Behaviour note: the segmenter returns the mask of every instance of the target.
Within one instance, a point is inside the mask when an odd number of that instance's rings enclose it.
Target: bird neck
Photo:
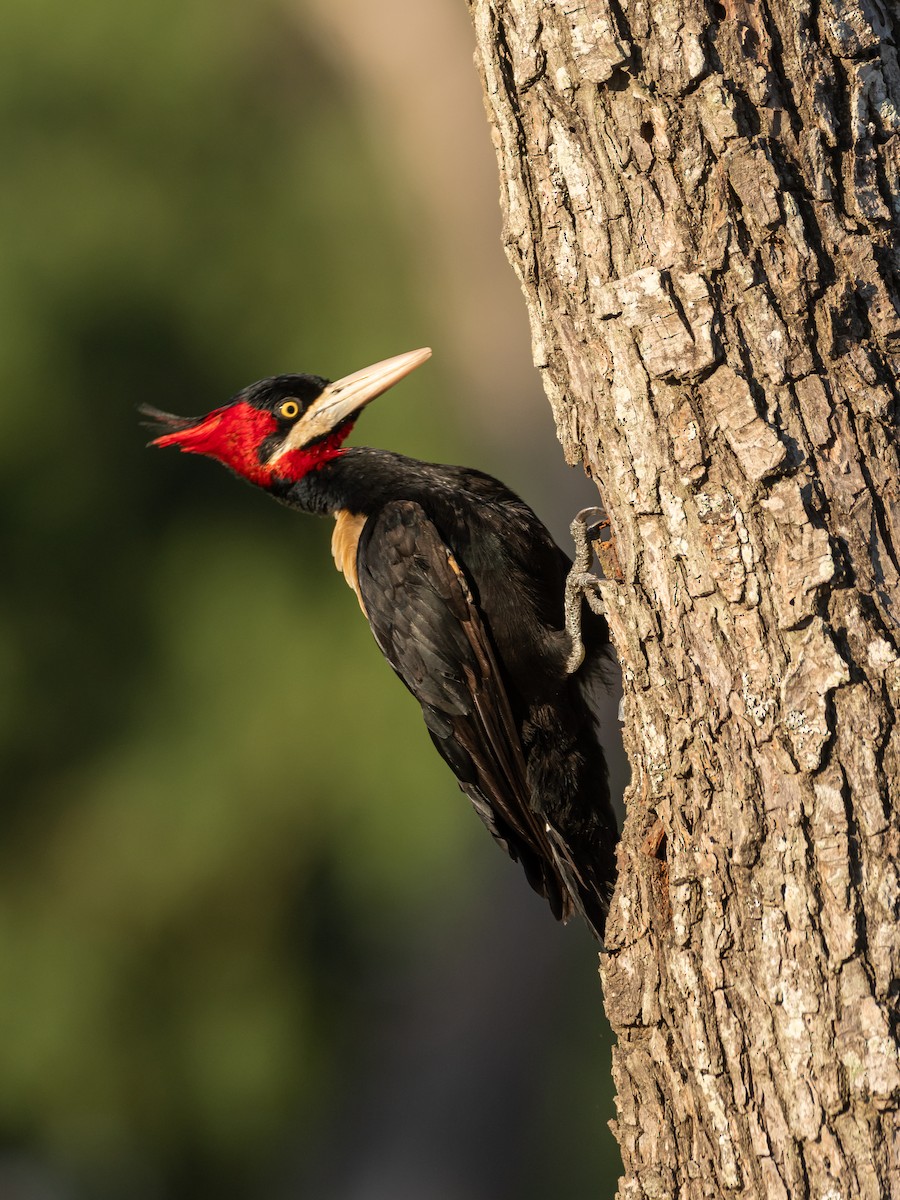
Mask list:
[[[323,515],[346,511],[367,515],[377,510],[389,500],[408,494],[422,465],[415,460],[387,451],[364,447],[351,447],[340,451],[318,464],[296,481],[275,482],[271,489],[283,503],[306,512]]]

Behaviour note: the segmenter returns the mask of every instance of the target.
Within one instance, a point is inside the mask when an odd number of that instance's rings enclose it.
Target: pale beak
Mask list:
[[[340,379],[328,385],[294,426],[274,458],[279,458],[286,452],[306,445],[318,438],[326,436],[346,421],[352,418],[367,405],[427,360],[432,354],[431,348],[422,348],[381,361]]]

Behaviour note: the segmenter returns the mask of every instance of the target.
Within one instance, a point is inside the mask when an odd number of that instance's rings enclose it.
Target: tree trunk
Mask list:
[[[607,1012],[618,1037],[614,1068],[625,1197],[900,1197],[900,1075],[897,1040],[898,882],[900,471],[897,448],[898,261],[900,80],[895,44],[900,20],[874,0],[708,0],[469,0],[500,171],[507,251],[526,295],[535,349],[566,455],[594,476],[612,521],[623,578],[603,586],[625,681],[626,742],[633,770],[602,973]]]

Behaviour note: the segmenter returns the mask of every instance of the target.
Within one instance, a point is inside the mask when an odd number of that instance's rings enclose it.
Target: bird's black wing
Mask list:
[[[420,505],[411,501],[393,501],[365,523],[357,551],[357,571],[361,598],[376,640],[394,670],[420,703],[432,739],[497,842],[522,864],[532,886],[548,899],[555,914],[566,920],[574,906],[583,911],[579,898],[583,885],[563,841],[549,823],[531,807],[522,746],[495,651],[462,567]]]

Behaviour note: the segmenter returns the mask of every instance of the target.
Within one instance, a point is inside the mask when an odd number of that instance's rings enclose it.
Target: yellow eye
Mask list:
[[[297,401],[293,399],[287,399],[280,403],[277,411],[279,416],[284,419],[291,420],[295,419],[299,415],[300,407]]]

